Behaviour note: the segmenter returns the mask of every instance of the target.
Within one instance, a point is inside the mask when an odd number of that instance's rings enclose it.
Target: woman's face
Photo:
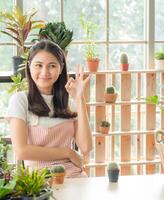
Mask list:
[[[52,94],[52,90],[54,82],[57,80],[62,70],[60,65],[56,57],[52,54],[48,52],[43,50],[43,51],[38,52],[34,57],[31,62],[30,67],[31,76],[37,87],[42,94]]]

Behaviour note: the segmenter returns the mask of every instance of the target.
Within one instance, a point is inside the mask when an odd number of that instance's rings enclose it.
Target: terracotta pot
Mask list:
[[[104,95],[105,102],[110,103],[115,103],[115,102],[117,98],[117,93],[112,94],[106,93]]]
[[[120,67],[121,65],[121,70],[124,71],[128,71],[129,67],[129,64],[121,64]]]
[[[97,72],[99,64],[99,59],[97,58],[91,60],[87,60],[88,70],[91,72]]]
[[[104,127],[100,126],[99,129],[100,132],[104,134],[108,134],[109,128],[110,127]]]
[[[64,179],[65,173],[56,173],[52,178],[53,185],[54,184],[63,184],[64,183]]]

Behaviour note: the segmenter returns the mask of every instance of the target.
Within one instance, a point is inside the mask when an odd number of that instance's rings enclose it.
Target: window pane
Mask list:
[[[90,21],[94,22],[97,27],[97,30],[95,35],[95,39],[104,39],[105,37],[105,1],[99,0],[95,0],[93,3],[93,0],[87,0],[89,1],[84,0],[76,1],[72,0],[68,1],[69,0],[64,0],[64,20],[68,26],[69,27],[74,30],[74,38],[75,40],[84,38],[84,32],[82,29],[82,27],[80,21],[80,17],[81,13],[83,13],[85,17],[85,19],[87,19]]]
[[[14,48],[16,47],[10,46],[0,46],[0,71],[11,71],[13,70],[12,55],[13,57]]]
[[[139,40],[144,39],[144,0],[135,0],[131,1],[127,0],[120,0],[114,1],[116,0],[110,0],[109,5],[109,36],[110,40]]]
[[[164,40],[164,33],[163,35],[164,31],[164,1],[160,0],[156,0],[155,3],[155,40]]]
[[[110,59],[110,63],[109,68],[115,70],[120,70],[120,55],[125,52],[127,53],[129,62],[129,70],[144,69],[144,45],[138,45],[120,44],[117,45],[115,44],[111,45],[110,46],[110,53],[109,55]]]
[[[5,11],[3,10],[7,11],[11,11],[13,7],[13,0],[9,0],[7,1],[0,1],[0,11]],[[5,35],[1,33],[0,36],[0,42],[4,42],[9,41],[7,42],[12,42],[12,39],[8,36]],[[0,30],[5,30],[3,29],[4,27],[3,23],[0,23]]]
[[[32,3],[29,3],[29,1],[23,1],[24,5],[24,10],[28,12],[32,10],[33,8],[38,10],[38,13],[37,13],[35,18],[37,18],[37,20],[54,21],[59,21],[60,17],[60,1],[58,0],[33,0]]]

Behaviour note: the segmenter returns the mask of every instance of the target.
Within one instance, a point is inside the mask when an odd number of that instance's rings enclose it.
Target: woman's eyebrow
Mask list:
[[[58,63],[54,61],[55,62],[50,62],[46,64],[58,64]],[[38,63],[43,64],[43,62],[39,61],[34,61],[34,63]]]

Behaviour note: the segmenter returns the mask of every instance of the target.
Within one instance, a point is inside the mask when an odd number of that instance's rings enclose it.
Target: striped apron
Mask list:
[[[40,125],[33,126],[29,125],[28,128],[28,144],[35,145],[43,147],[57,148],[62,147],[67,147],[72,148],[72,144],[74,140],[75,133],[74,132],[74,119],[70,119],[51,127],[47,128]],[[30,161],[28,160],[24,161],[25,165],[33,168],[37,167],[38,168],[48,167],[50,168],[54,166],[54,165],[58,165],[61,164],[65,166],[66,174],[66,178],[73,177],[87,177],[86,173],[76,166],[68,159],[63,159],[65,160],[45,161]]]

